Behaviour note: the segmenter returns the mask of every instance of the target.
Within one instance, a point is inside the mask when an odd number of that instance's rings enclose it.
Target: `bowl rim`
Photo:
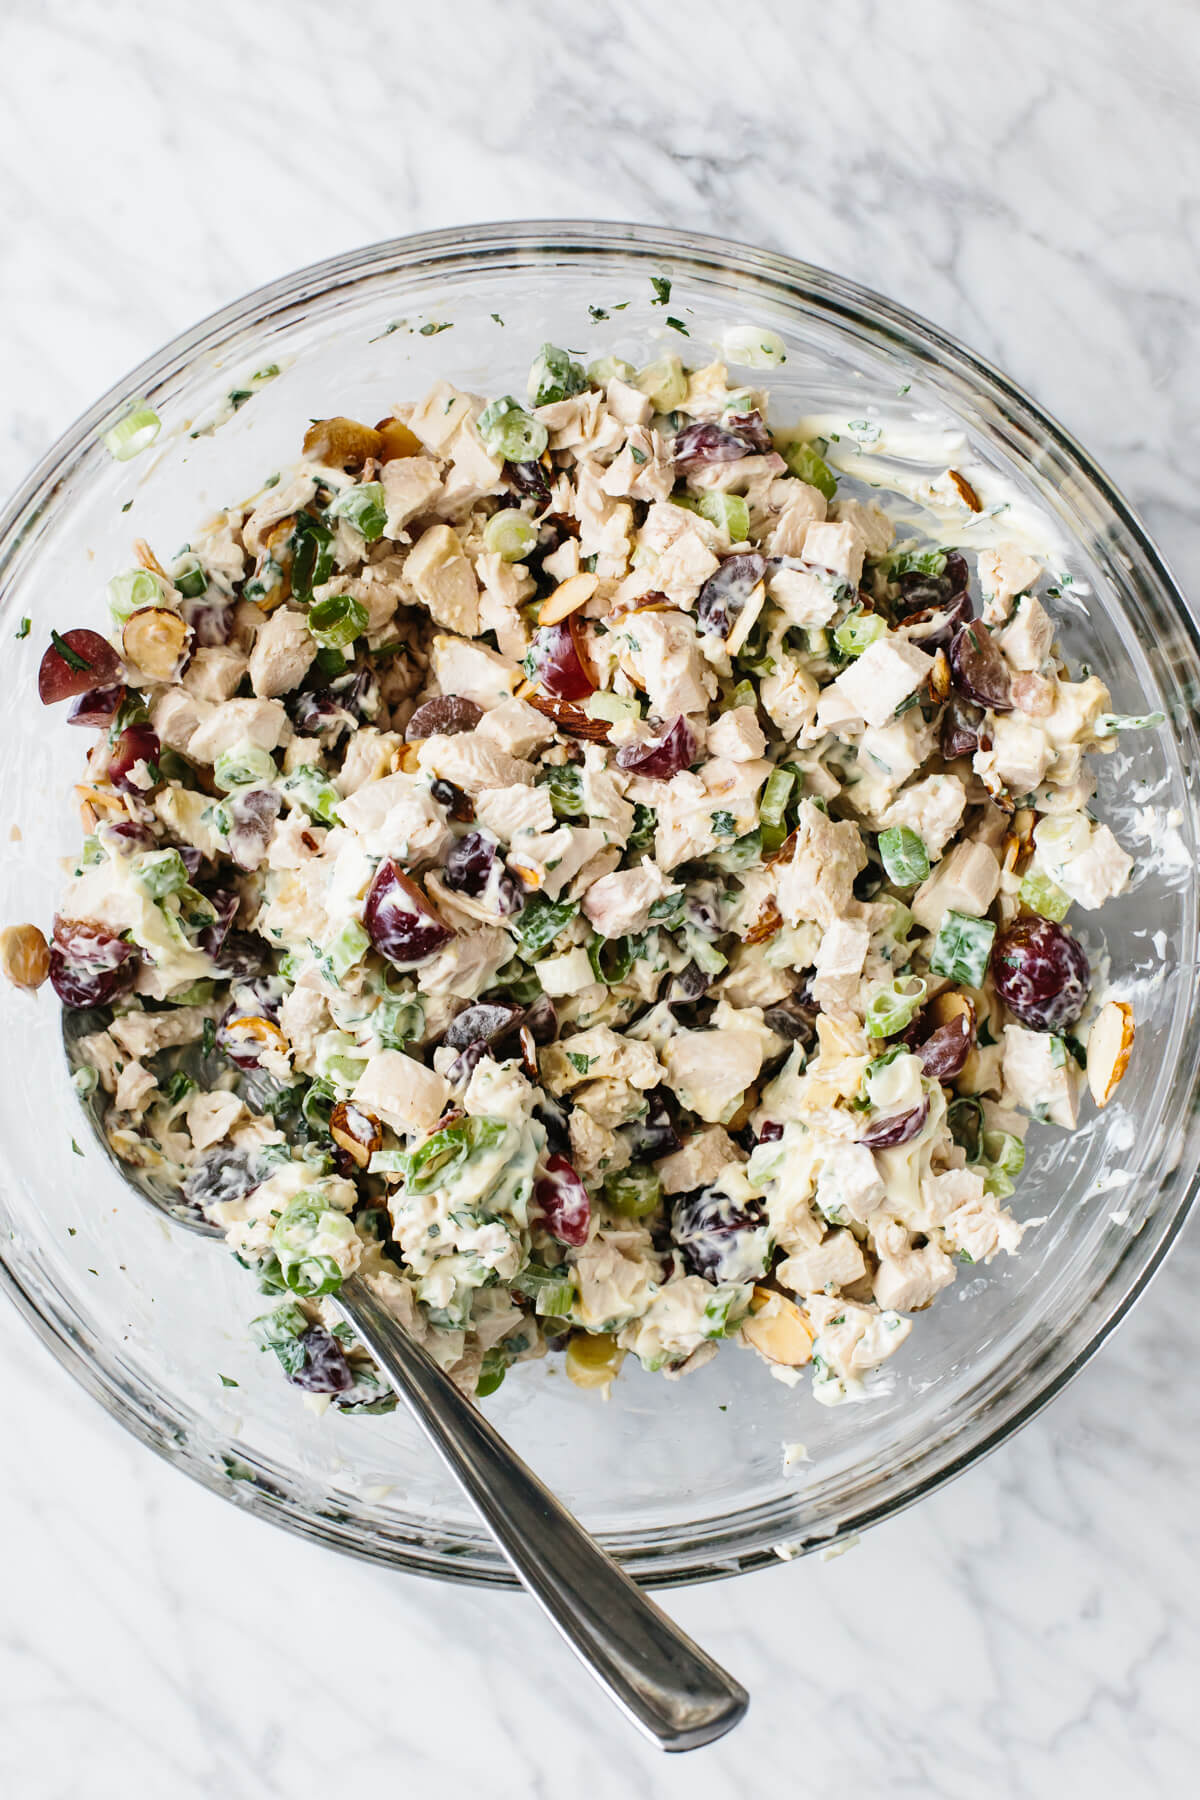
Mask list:
[[[64,431],[37,463],[0,514],[0,575],[63,479],[130,397],[151,391],[192,362],[198,354],[269,316],[376,275],[413,271],[435,260],[479,269],[490,255],[528,252],[531,267],[559,255],[598,253],[686,258],[702,266],[737,269],[794,290],[836,323],[840,320],[877,345],[882,337],[919,346],[941,371],[952,369],[980,397],[1001,405],[1008,417],[1046,439],[1084,482],[1135,551],[1200,661],[1200,628],[1169,566],[1120,489],[1066,428],[1002,371],[947,331],[867,286],[796,258],[734,240],[647,224],[563,219],[484,222],[390,238],[299,267],[207,315],[132,368]],[[276,1524],[366,1561],[473,1586],[514,1587],[516,1578],[501,1564],[489,1569],[410,1543],[373,1545],[344,1536],[329,1518],[304,1512],[286,1497],[230,1481],[211,1458],[196,1459],[174,1436],[158,1434],[150,1417],[123,1404],[119,1387],[62,1320],[48,1316],[0,1247],[0,1284],[58,1362],[122,1426],[160,1456],[213,1491]],[[1020,1405],[1009,1408],[969,1446],[931,1471],[906,1475],[899,1491],[842,1515],[834,1533],[794,1544],[796,1555],[847,1537],[900,1512],[943,1487],[1007,1441],[1068,1386],[1118,1327],[1154,1279],[1180,1235],[1200,1189],[1200,1170],[1194,1170],[1159,1221],[1157,1242],[1122,1292],[1106,1296],[1101,1315],[1073,1357],[1049,1375],[1031,1367],[1034,1389]],[[780,1564],[782,1545],[722,1555],[701,1546],[702,1560],[632,1570],[645,1587],[689,1585]],[[619,1534],[607,1540],[620,1558]]]

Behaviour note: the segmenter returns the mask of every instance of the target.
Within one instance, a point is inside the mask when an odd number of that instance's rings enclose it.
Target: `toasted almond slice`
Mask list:
[[[1101,1010],[1090,1032],[1087,1044],[1087,1075],[1089,1088],[1098,1107],[1104,1107],[1111,1098],[1127,1069],[1134,1040],[1135,1028],[1132,1009],[1126,1002],[1110,1001]]]
[[[336,1144],[348,1153],[359,1168],[367,1168],[373,1153],[382,1147],[382,1127],[375,1115],[351,1102],[338,1102],[333,1109],[330,1122],[330,1134]]]
[[[237,1016],[220,1027],[220,1040],[224,1048],[251,1050],[258,1056],[265,1051],[281,1052],[286,1055],[289,1049],[287,1039],[275,1023],[263,1016]]]
[[[75,793],[84,814],[91,813],[91,823],[86,826],[89,831],[94,830],[99,815],[106,814],[116,819],[124,819],[127,815],[123,798],[110,790],[106,790],[87,784],[76,784]]]
[[[935,653],[934,662],[928,678],[928,685],[931,698],[936,703],[940,704],[949,698],[951,687],[951,674],[949,662],[944,650],[940,648]]]
[[[752,1294],[750,1315],[741,1323],[742,1337],[771,1362],[796,1368],[811,1361],[814,1334],[795,1302],[772,1290],[756,1286]]]
[[[419,752],[422,740],[416,740],[405,744],[398,753],[400,772],[415,773],[419,771]]]
[[[732,625],[725,643],[725,651],[731,656],[736,655],[743,647],[759,617],[766,600],[765,584],[759,581],[751,592]]]
[[[974,513],[982,512],[982,503],[975,489],[957,470],[951,469],[947,471],[949,479],[967,508]]]
[[[758,1084],[752,1084],[744,1093],[741,1103],[736,1111],[726,1123],[726,1128],[730,1133],[742,1130],[749,1122],[751,1115],[759,1103]]]
[[[782,917],[773,898],[768,896],[756,920],[742,940],[745,945],[756,945],[766,941],[778,932],[782,925]]]
[[[10,983],[21,989],[33,991],[40,987],[48,977],[50,964],[49,947],[43,933],[35,925],[26,923],[5,928],[0,934],[0,968]]]
[[[170,578],[146,541],[142,539],[135,539],[133,548],[140,566],[159,577],[171,586]]]
[[[343,416],[313,421],[303,439],[303,453],[305,457],[328,466],[358,471],[369,458],[379,458],[381,443],[380,431]]]
[[[123,629],[122,640],[124,655],[147,680],[154,682],[169,682],[174,678],[186,650],[190,635],[190,628],[179,614],[163,608],[148,607],[140,609],[131,614]]]
[[[586,604],[596,591],[599,584],[597,576],[590,572],[580,572],[564,580],[549,597],[540,609],[538,616],[538,627],[550,626],[560,622]]]
[[[930,1002],[926,1012],[936,1028],[949,1024],[958,1016],[966,1016],[973,1039],[976,1025],[976,1008],[974,1002],[966,995],[953,989],[945,989],[936,995]]]
[[[537,691],[527,695],[528,702],[538,711],[555,722],[559,729],[568,735],[591,741],[608,741],[611,726],[609,721],[593,718],[571,703],[548,696]]]

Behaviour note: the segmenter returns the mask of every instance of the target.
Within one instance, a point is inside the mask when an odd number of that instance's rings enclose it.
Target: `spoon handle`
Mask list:
[[[582,1662],[636,1726],[666,1751],[686,1751],[719,1738],[739,1723],[749,1703],[746,1691],[682,1632],[599,1547],[424,1350],[377,1301],[365,1280],[351,1276],[342,1286],[335,1303],[389,1377],[397,1393],[484,1520],[514,1572]]]

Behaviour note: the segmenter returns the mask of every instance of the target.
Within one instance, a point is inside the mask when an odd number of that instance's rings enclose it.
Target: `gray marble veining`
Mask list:
[[[0,15],[0,319],[0,486],[11,487],[76,412],[167,336],[278,272],[384,235],[485,218],[574,215],[661,221],[761,243],[843,271],[926,314],[995,360],[1068,424],[1138,505],[1184,583],[1200,593],[1200,208],[1200,14],[1185,0],[1140,13],[1080,0],[807,4],[697,0],[682,10],[597,0],[585,10],[537,1],[342,12],[305,0],[281,7],[77,0]],[[1200,1357],[1200,1241],[1194,1229],[1129,1322],[1055,1406],[984,1465],[844,1555],[667,1597],[671,1610],[754,1690],[751,1718],[732,1741],[677,1763],[657,1761],[599,1704],[520,1600],[390,1579],[269,1531],[179,1479],[118,1432],[55,1367],[12,1312],[0,1308],[6,1453],[0,1464],[6,1600],[0,1612],[0,1791],[19,1800],[268,1800],[301,1792],[484,1791],[495,1800],[574,1794],[593,1800],[797,1791],[818,1800],[850,1792],[976,1800],[1181,1796],[1193,1790],[1198,1756]]]

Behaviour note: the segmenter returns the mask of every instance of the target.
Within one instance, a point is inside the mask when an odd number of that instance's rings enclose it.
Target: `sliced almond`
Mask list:
[[[949,469],[946,474],[965,505],[971,512],[978,513],[982,511],[982,503],[975,489],[957,470]]]
[[[125,657],[148,680],[154,682],[169,682],[175,677],[187,648],[190,636],[190,628],[179,614],[164,608],[141,608],[130,616],[123,629],[122,644]]]
[[[373,1153],[382,1147],[382,1128],[379,1120],[371,1113],[351,1102],[338,1102],[333,1109],[330,1122],[330,1133],[335,1143],[350,1155],[359,1168],[367,1168]]]
[[[133,546],[136,557],[140,565],[145,569],[159,577],[170,586],[170,578],[146,541],[142,539],[136,539]]]
[[[43,933],[38,927],[29,923],[5,928],[0,934],[0,969],[11,984],[22,989],[32,991],[40,987],[48,977],[50,964],[49,947]]]
[[[1132,1009],[1126,1002],[1110,1001],[1101,1010],[1090,1032],[1087,1044],[1087,1075],[1089,1088],[1098,1107],[1104,1107],[1111,1098],[1127,1070],[1135,1035],[1135,1027]]]
[[[945,702],[949,697],[951,689],[951,672],[949,662],[944,650],[940,648],[935,653],[934,662],[928,678],[929,693],[934,703],[939,704]]]
[[[956,1017],[963,1016],[967,1018],[973,1039],[976,1023],[976,1008],[974,1002],[966,995],[953,989],[944,989],[933,998],[926,1009],[926,1017],[932,1021],[935,1029],[951,1023]]]
[[[538,616],[538,627],[550,626],[560,622],[584,606],[597,590],[599,584],[597,575],[590,572],[581,572],[568,578],[560,584],[541,607]]]
[[[86,831],[94,831],[100,815],[107,815],[115,819],[125,818],[127,814],[123,798],[110,791],[86,784],[76,784],[75,793],[79,801]]]
[[[765,585],[760,581],[751,592],[731,628],[725,646],[728,655],[736,655],[744,645],[762,610],[766,597]]]
[[[750,1315],[740,1324],[743,1338],[771,1362],[792,1367],[802,1366],[811,1360],[814,1334],[795,1302],[774,1291],[756,1286],[753,1290]]]
[[[266,1052],[288,1053],[289,1046],[283,1033],[272,1021],[261,1016],[240,1016],[229,1020],[219,1028],[220,1045],[231,1053],[241,1052],[256,1057]]]
[[[759,1094],[757,1084],[752,1084],[745,1092],[737,1111],[725,1122],[725,1129],[730,1132],[741,1131],[749,1122],[751,1115],[759,1104]]]
[[[396,754],[399,758],[399,767],[401,772],[410,773],[415,773],[419,771],[419,760],[420,740],[405,744]]]
[[[592,718],[570,702],[550,697],[539,692],[533,692],[526,696],[528,702],[538,711],[555,722],[559,729],[568,735],[591,741],[608,741],[612,724],[606,720]]]
[[[760,944],[766,941],[781,929],[783,921],[778,908],[773,898],[768,896],[761,909],[757,918],[741,941],[748,946]]]

